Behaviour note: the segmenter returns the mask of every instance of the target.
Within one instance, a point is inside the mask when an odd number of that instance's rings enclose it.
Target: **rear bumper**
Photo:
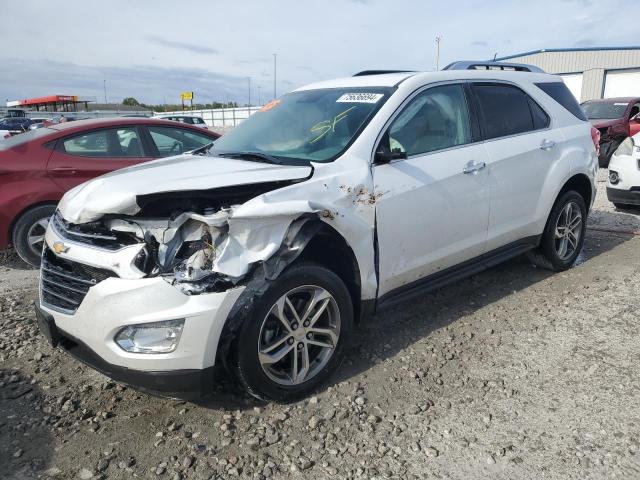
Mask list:
[[[632,205],[640,205],[640,190],[631,190],[619,189],[607,187],[607,197],[611,202],[616,203]]]

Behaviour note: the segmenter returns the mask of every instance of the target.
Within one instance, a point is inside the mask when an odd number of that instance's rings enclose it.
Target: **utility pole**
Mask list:
[[[276,87],[277,77],[277,54],[273,52],[274,64],[273,62],[274,67],[273,82],[273,99],[277,99],[277,91]]]
[[[251,105],[251,77],[247,77],[248,81],[248,106],[250,109]]]
[[[440,45],[442,38],[439,34],[435,39],[437,48],[436,55],[436,71],[440,70],[439,69],[440,48]]]
[[[106,82],[106,78],[104,81],[103,79],[104,96],[104,101],[106,105],[107,103],[107,97]]]

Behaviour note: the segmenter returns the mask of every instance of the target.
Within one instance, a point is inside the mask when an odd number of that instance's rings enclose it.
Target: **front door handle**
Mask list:
[[[464,174],[475,174],[486,167],[486,163],[484,162],[480,162],[470,161],[464,166],[463,171]]]
[[[544,139],[546,140],[543,140],[540,146],[540,149],[547,151],[548,151],[554,147],[556,143],[554,141]]]

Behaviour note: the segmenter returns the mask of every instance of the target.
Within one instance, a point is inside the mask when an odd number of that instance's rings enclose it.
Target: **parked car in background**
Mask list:
[[[0,130],[4,130],[16,132],[23,132],[27,131],[32,123],[31,119],[24,117],[5,117],[0,120]]]
[[[248,392],[256,397],[287,401],[309,394],[340,367],[355,323],[383,307],[398,304],[527,251],[537,265],[558,272],[571,267],[582,249],[588,212],[594,200],[597,158],[590,125],[563,81],[534,67],[480,62],[491,70],[479,71],[462,61],[443,71],[366,74],[308,85],[271,102],[204,150],[119,171],[89,182],[65,194],[46,232],[37,317],[43,336],[114,379],[173,396],[200,395],[215,387],[214,365],[226,365]]]
[[[609,166],[609,173],[607,185],[607,198],[618,208],[627,208],[631,206],[640,207],[640,133],[636,133],[634,136],[626,138],[620,145],[613,154]]]
[[[600,132],[600,144],[599,163],[600,167],[607,167],[613,153],[622,142],[626,138],[640,132],[640,98],[613,98],[593,100],[585,102],[581,105],[587,117]]]
[[[0,251],[12,244],[22,259],[33,265],[39,265],[45,230],[59,200],[66,191],[92,178],[114,170],[157,158],[175,155],[207,145],[218,138],[218,134],[189,125],[181,125],[163,120],[135,118],[110,118],[54,124],[0,141]]]
[[[165,119],[196,126],[198,127],[207,129],[208,127],[206,123],[203,118],[197,116],[187,115],[167,115],[160,114],[153,117],[156,118],[160,118]]]
[[[31,121],[31,126],[28,128],[32,130],[40,128],[52,123],[51,118],[47,117],[29,117]]]

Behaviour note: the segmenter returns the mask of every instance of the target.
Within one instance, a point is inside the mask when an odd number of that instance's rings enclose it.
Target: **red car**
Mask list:
[[[611,98],[587,101],[581,105],[587,117],[594,127],[598,129],[601,135],[599,161],[600,167],[607,167],[613,153],[622,142],[626,138],[640,132],[640,98],[628,98]]]
[[[106,119],[86,120],[52,125],[0,141],[0,251],[12,244],[22,259],[34,266],[39,266],[44,234],[50,217],[54,212],[57,203],[66,191],[85,181],[114,170],[162,157],[177,155],[206,145],[217,139],[219,134],[194,126],[166,120],[118,117]]]

